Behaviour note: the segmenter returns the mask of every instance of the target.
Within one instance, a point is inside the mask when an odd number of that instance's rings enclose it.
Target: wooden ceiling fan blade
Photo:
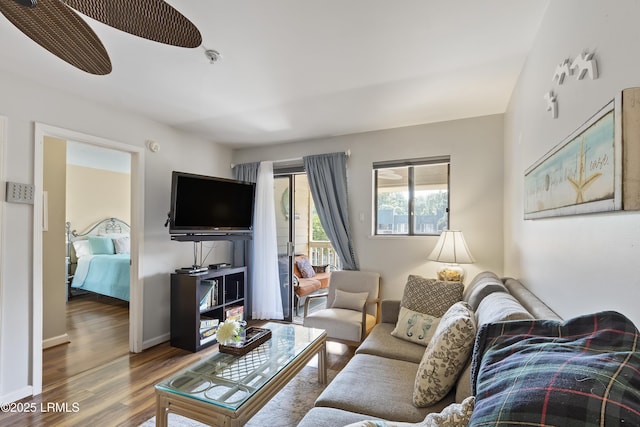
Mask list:
[[[100,40],[88,24],[66,5],[57,0],[38,0],[36,7],[25,7],[14,1],[4,1],[0,2],[0,10],[17,28],[34,41],[61,59],[78,68],[92,74],[101,75],[110,74],[112,66],[107,52]]]
[[[194,24],[169,4],[162,0],[61,0],[66,4],[79,12],[105,24],[136,36],[162,43],[176,46],[193,48],[201,45],[202,39],[200,32]]]

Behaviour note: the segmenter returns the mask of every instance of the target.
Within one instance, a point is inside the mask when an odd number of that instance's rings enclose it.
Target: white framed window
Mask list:
[[[449,188],[450,156],[445,156],[437,157],[377,162],[373,163],[375,235],[402,235],[406,236],[427,235],[438,235],[449,226]]]

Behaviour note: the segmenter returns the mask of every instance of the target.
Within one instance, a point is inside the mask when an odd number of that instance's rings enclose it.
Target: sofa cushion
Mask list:
[[[517,299],[528,312],[532,314],[534,318],[562,321],[562,318],[558,315],[536,296],[532,293],[520,282],[514,279],[506,279],[504,283],[510,294],[517,298]]]
[[[331,274],[330,272],[326,272],[324,273],[316,273],[316,274],[313,278],[314,280],[318,280],[320,283],[320,288],[325,289],[329,287],[330,280]]]
[[[297,426],[298,427],[343,427],[348,424],[361,421],[363,418],[363,414],[327,407],[315,407],[308,411]],[[376,419],[373,417],[367,417],[372,420]]]
[[[501,292],[508,293],[508,291],[500,279],[488,277],[479,281],[472,291],[468,294],[466,300],[463,292],[463,300],[469,303],[473,310],[477,310],[479,305],[484,298],[490,294],[496,292]]]
[[[440,321],[440,318],[421,313],[408,309],[405,307],[401,307],[399,317],[396,326],[391,333],[392,336],[424,346],[427,346],[433,336],[437,326]]]
[[[376,325],[363,342],[356,350],[356,354],[369,354],[394,359],[407,361],[419,364],[421,360],[425,350],[423,346],[396,338],[391,335],[394,325],[389,323],[381,323]]]
[[[356,354],[321,394],[316,401],[315,407],[330,407],[365,414],[370,418],[377,418],[408,422],[421,422],[430,412],[439,412],[453,401],[453,393],[430,407],[418,408],[412,404],[413,384],[413,379],[416,375],[418,364],[410,362],[385,358],[367,354]],[[356,392],[355,384],[360,391]]]
[[[502,292],[497,292],[488,295],[481,301],[475,313],[478,329],[483,324],[487,323],[514,320],[530,320],[534,318],[513,296],[508,293]],[[460,376],[456,385],[456,392],[455,401],[460,402],[472,394],[471,389],[471,363],[469,362]]]
[[[390,323],[396,325],[398,317],[400,308],[400,300],[381,300],[381,314],[380,319],[381,323]]]
[[[460,403],[472,395],[471,386],[471,358],[469,358],[465,367],[459,377],[455,385],[455,402]]]
[[[415,275],[409,275],[406,284],[401,302],[401,306],[417,312],[428,314],[436,317],[440,317],[455,303],[462,300],[462,294],[464,286],[461,282],[448,282],[430,279]]]
[[[308,295],[320,289],[321,285],[320,281],[313,279],[306,279],[298,278],[298,284],[294,286],[295,293],[300,297]]]
[[[475,290],[477,286],[478,286],[486,280],[489,279],[501,281],[499,277],[494,273],[490,271],[485,271],[480,273],[479,273],[465,286],[462,299],[468,302],[470,294]]]
[[[322,329],[326,330],[327,335],[335,339],[349,341],[362,341],[362,313],[357,311],[339,308],[326,308],[328,309],[319,310],[306,316],[303,321],[305,327]],[[366,323],[365,327],[367,332],[375,326],[376,318],[374,316],[367,314],[365,319]]]
[[[413,397],[413,404],[419,407],[431,405],[443,398],[451,390],[465,366],[471,353],[476,333],[476,327],[474,314],[467,302],[457,302],[443,316],[431,341],[425,351],[415,378]]]
[[[631,321],[619,313],[608,311],[578,317],[564,322],[537,320],[485,324],[480,330],[474,350],[472,382],[477,401],[469,426],[538,425],[578,426],[591,425],[640,425],[640,334]]]
[[[296,257],[295,263],[300,273],[303,278],[310,278],[314,277],[316,273],[314,269],[310,263],[308,257]]]
[[[532,320],[533,317],[511,294],[499,292],[488,295],[483,299],[475,313],[478,326],[487,323],[514,320]]]
[[[474,406],[475,398],[470,396],[461,403],[453,403],[448,406],[438,413],[432,413],[427,416],[424,421],[417,423],[411,423],[381,420],[364,420],[349,424],[344,427],[455,427],[466,426],[472,414]]]

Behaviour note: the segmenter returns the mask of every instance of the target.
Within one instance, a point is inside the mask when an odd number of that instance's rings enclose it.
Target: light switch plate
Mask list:
[[[12,182],[7,182],[6,193],[6,202],[13,203],[34,204],[34,186],[30,184],[23,184]]]

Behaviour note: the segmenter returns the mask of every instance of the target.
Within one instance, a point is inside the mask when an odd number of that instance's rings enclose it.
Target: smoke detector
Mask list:
[[[206,50],[205,51],[205,55],[211,64],[213,64],[217,62],[217,61],[221,59],[221,54],[217,51],[212,49],[208,49]]]

